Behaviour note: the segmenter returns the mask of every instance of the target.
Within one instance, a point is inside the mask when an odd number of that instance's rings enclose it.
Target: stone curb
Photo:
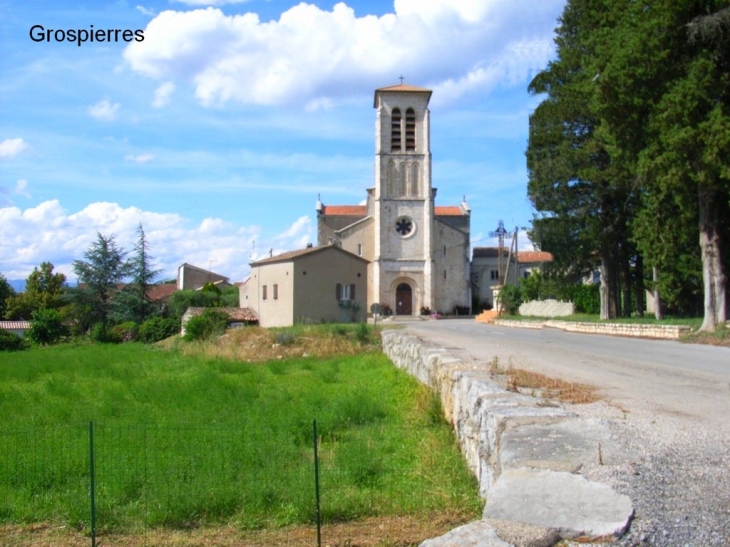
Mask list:
[[[468,466],[479,481],[480,495],[487,500],[484,517],[498,520],[486,522],[482,520],[456,529],[441,537],[425,541],[421,547],[444,547],[452,545],[483,545],[487,547],[540,547],[554,545],[560,538],[584,541],[609,540],[620,537],[628,527],[634,511],[630,499],[615,492],[608,486],[589,481],[577,474],[583,465],[615,457],[608,423],[595,420],[582,420],[569,410],[544,405],[541,399],[505,390],[493,380],[485,364],[467,364],[446,349],[428,345],[417,337],[400,331],[384,331],[382,337],[383,351],[393,362],[439,394],[446,418],[452,425]],[[497,530],[489,522],[505,522],[516,528],[531,526],[542,531],[536,543],[508,537],[505,526]]]

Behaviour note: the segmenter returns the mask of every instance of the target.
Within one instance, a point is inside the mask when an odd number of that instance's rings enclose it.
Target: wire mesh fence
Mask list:
[[[320,533],[317,524],[321,517],[325,536],[329,524],[359,517],[422,510],[443,503],[437,496],[452,496],[422,464],[407,465],[401,459],[414,457],[398,450],[404,442],[423,443],[435,435],[450,435],[448,428],[405,428],[396,431],[376,425],[315,432],[316,424],[303,422],[298,428],[282,431],[243,425],[237,428],[92,424],[80,427],[62,427],[0,432],[0,547],[162,545],[171,537],[186,534],[194,536],[207,527],[228,530],[233,546],[249,531],[278,530],[290,525],[302,525],[308,545],[317,545]],[[438,465],[451,466],[464,463],[446,460]],[[223,539],[209,544],[229,545]],[[321,491],[321,506],[316,496]]]

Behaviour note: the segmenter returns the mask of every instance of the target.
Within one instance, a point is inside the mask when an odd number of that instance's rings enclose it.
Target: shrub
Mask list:
[[[129,342],[139,340],[139,326],[133,321],[127,321],[111,328],[112,338],[119,339],[123,342]]]
[[[597,284],[591,284],[589,285],[580,285],[575,287],[573,294],[573,301],[575,305],[575,313],[600,314],[600,286]]]
[[[355,335],[358,341],[362,344],[364,344],[368,342],[370,338],[371,330],[369,326],[368,326],[366,322],[360,322],[356,328]]]
[[[122,339],[121,335],[115,332],[107,324],[100,322],[96,322],[91,328],[88,336],[91,341],[101,343],[121,343]]]
[[[278,332],[276,335],[276,343],[280,344],[285,346],[290,345],[295,341],[295,337],[293,333],[284,331],[285,332]]]
[[[214,308],[211,308],[206,310],[201,314],[188,320],[184,327],[186,332],[184,339],[188,341],[203,340],[215,335],[219,335],[224,333],[229,321],[228,315]]]
[[[180,329],[180,321],[174,317],[165,318],[159,317],[153,317],[144,322],[139,328],[139,340],[146,343],[153,343],[165,339],[178,333]]]
[[[519,307],[522,303],[522,291],[518,286],[512,285],[505,285],[499,293],[499,297],[503,310],[512,315],[517,315],[519,312]]]
[[[428,307],[423,306],[420,310],[420,315],[424,316],[431,315],[431,309]]]
[[[0,351],[17,351],[29,348],[28,342],[22,338],[4,329],[0,329]]]
[[[67,330],[63,324],[59,311],[54,309],[41,309],[34,312],[30,323],[30,327],[27,333],[27,337],[30,342],[43,345],[53,344],[58,342],[63,336],[67,334]]]

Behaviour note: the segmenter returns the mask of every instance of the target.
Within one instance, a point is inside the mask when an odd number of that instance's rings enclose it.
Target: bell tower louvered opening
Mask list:
[[[391,152],[400,152],[402,148],[401,145],[401,122],[402,118],[400,108],[394,108],[391,114]]]
[[[414,109],[409,107],[406,111],[406,141],[405,143],[406,151],[415,151],[416,147],[416,119]]]

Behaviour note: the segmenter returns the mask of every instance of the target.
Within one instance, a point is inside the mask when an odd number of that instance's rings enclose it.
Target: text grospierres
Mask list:
[[[135,41],[140,42],[144,41],[144,31],[140,29],[135,30],[125,29],[94,29],[93,24],[87,29],[47,29],[41,25],[35,25],[30,28],[29,34],[31,39],[35,42],[65,42],[76,43],[79,47],[84,43],[112,42],[117,43],[121,41],[126,42],[130,42]]]

